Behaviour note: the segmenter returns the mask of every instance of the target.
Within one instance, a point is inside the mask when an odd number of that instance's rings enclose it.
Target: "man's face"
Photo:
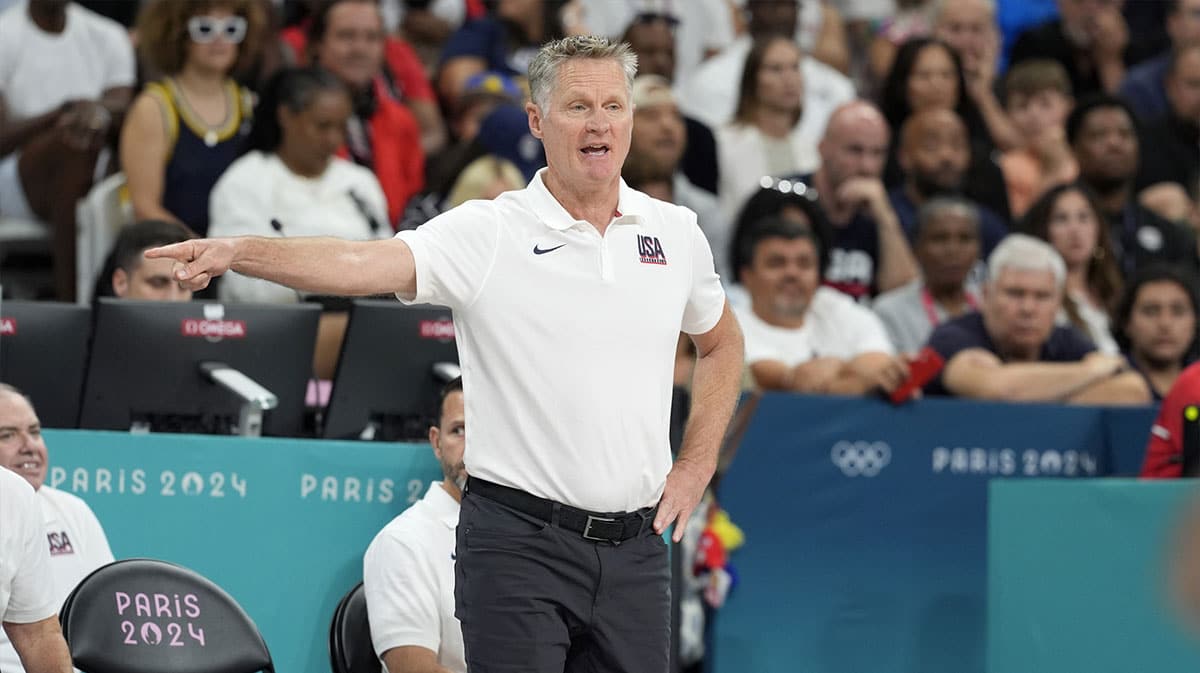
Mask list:
[[[189,301],[192,297],[192,292],[182,288],[172,275],[173,261],[165,258],[146,259],[139,254],[137,265],[130,273],[120,267],[113,272],[112,283],[114,292],[118,298],[129,299],[164,301]]]
[[[835,189],[850,178],[881,178],[887,159],[889,139],[889,128],[880,116],[853,110],[835,113],[818,148],[822,159],[822,170],[829,179],[831,186]]]
[[[458,390],[447,395],[442,405],[440,425],[430,428],[429,439],[443,472],[445,478],[462,486],[462,481],[467,474],[463,458],[465,447],[465,414],[463,393]]]
[[[788,239],[780,237],[771,237],[763,240],[755,247],[751,263],[743,269],[741,276],[744,285],[750,294],[755,313],[769,322],[793,320],[803,317],[820,283],[820,267],[817,249],[809,238]]]
[[[931,218],[921,226],[914,247],[914,252],[921,268],[923,277],[927,285],[938,288],[961,287],[979,257],[980,247],[978,225],[964,213],[950,210]]]
[[[952,193],[961,190],[970,159],[970,151],[965,127],[954,113],[946,111],[925,114],[911,121],[915,126],[905,135],[898,159],[900,164],[920,193],[926,196],[942,193]]]
[[[1166,93],[1173,112],[1179,118],[1200,124],[1200,48],[1192,48],[1185,51],[1179,56],[1173,73],[1166,78]]]
[[[1078,47],[1086,48],[1092,46],[1097,31],[1097,17],[1102,13],[1120,10],[1123,4],[1122,0],[1058,0],[1058,8],[1066,37]]]
[[[749,12],[749,30],[751,35],[756,38],[768,35],[777,34],[788,36],[794,35],[799,15],[798,0],[747,0],[746,7]]]
[[[1167,16],[1167,31],[1174,46],[1180,48],[1200,44],[1200,0],[1180,0],[1177,12]]]
[[[1081,125],[1073,147],[1082,177],[1102,192],[1108,191],[1113,184],[1120,184],[1132,178],[1136,172],[1138,160],[1138,144],[1132,119],[1121,107],[1096,108],[1086,115]]]
[[[664,20],[659,19],[636,24],[630,30],[628,35],[629,43],[638,58],[638,75],[650,74],[658,75],[672,82],[675,72],[675,39],[671,26]]]
[[[935,36],[950,45],[959,55],[966,69],[973,70],[986,55],[990,54],[998,35],[992,11],[985,2],[978,0],[957,0],[945,3],[935,29]]]
[[[526,105],[531,133],[543,141],[548,165],[566,184],[596,188],[607,186],[619,175],[630,147],[633,116],[630,95],[622,69],[615,60],[577,59],[560,65],[556,84],[552,88],[544,109],[532,101]]]
[[[329,10],[327,27],[322,40],[315,45],[317,62],[354,89],[363,89],[381,72],[384,56],[384,32],[381,14],[375,2],[347,1],[338,4]]]
[[[1174,281],[1163,280],[1146,283],[1139,288],[1125,329],[1133,354],[1156,366],[1176,365],[1181,362],[1196,333],[1197,319],[1187,291]]]
[[[1070,99],[1058,90],[1046,89],[1029,95],[1013,93],[1009,95],[1008,106],[1009,115],[1014,125],[1024,138],[1031,140],[1042,138],[1056,128],[1061,133],[1073,104]]]
[[[1050,337],[1061,302],[1061,293],[1051,270],[1037,271],[1007,268],[1001,271],[999,277],[986,287],[984,310],[985,323],[991,339],[1004,353],[1036,354]]]
[[[647,174],[658,178],[667,179],[674,174],[683,155],[686,141],[686,132],[682,117],[674,104],[657,104],[646,107],[640,107],[635,111],[630,154],[630,160],[643,162]]]
[[[40,489],[44,482],[48,467],[48,453],[41,430],[40,422],[30,403],[22,396],[7,392],[0,392],[0,465],[7,468],[25,478],[35,490]]]

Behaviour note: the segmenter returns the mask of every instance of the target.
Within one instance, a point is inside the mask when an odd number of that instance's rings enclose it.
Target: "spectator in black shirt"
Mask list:
[[[1163,218],[1141,205],[1136,198],[1134,190],[1139,158],[1139,143],[1133,114],[1125,102],[1113,96],[1095,95],[1081,100],[1067,120],[1067,138],[1078,163],[1080,181],[1088,185],[1097,195],[1104,215],[1109,223],[1113,245],[1123,272],[1128,273],[1149,261],[1163,261],[1182,264],[1193,268],[1197,265],[1195,240],[1191,231]]]
[[[1139,47],[1130,43],[1128,27],[1121,13],[1122,0],[1058,0],[1059,18],[1026,31],[1017,38],[1010,55],[1010,66],[1032,58],[1045,58],[1058,61],[1069,73],[1073,89],[1077,96],[1093,93],[1115,93],[1125,76],[1126,66],[1137,62],[1141,55]]]
[[[1200,180],[1200,44],[1182,48],[1172,54],[1165,81],[1168,109],[1167,114],[1143,126],[1141,145],[1155,148],[1142,158],[1138,183],[1142,201],[1162,216],[1177,221],[1191,214],[1192,204],[1196,199]],[[1163,194],[1173,194],[1177,200],[1161,205],[1168,197]]]

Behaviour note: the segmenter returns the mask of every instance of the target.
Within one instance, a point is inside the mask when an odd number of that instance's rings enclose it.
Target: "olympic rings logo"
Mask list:
[[[839,468],[846,477],[875,477],[890,463],[892,451],[889,445],[880,441],[874,442],[841,440],[834,445],[831,451],[831,457],[833,464]]]

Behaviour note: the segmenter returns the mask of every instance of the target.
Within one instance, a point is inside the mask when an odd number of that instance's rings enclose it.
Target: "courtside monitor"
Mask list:
[[[228,304],[204,301],[158,302],[100,299],[96,305],[95,334],[85,382],[80,421],[80,428],[211,434],[236,434],[244,405],[239,397],[215,381],[214,368],[222,364],[245,375],[277,397],[277,405],[263,414],[261,434],[298,437],[302,431],[306,386],[312,375],[312,361],[320,308],[309,304],[276,305]]]
[[[325,418],[323,436],[327,438],[373,439],[390,441],[427,440],[429,427],[436,419],[438,394],[443,383],[457,375],[458,355],[450,309],[432,306],[405,306],[397,301],[359,300],[352,307]]]
[[[0,381],[16,387],[29,396],[43,426],[53,428],[73,428],[77,425],[90,330],[90,308],[76,304],[7,300],[0,302]]]

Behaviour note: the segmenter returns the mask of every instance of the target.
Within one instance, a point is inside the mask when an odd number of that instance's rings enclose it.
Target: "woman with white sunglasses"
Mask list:
[[[148,84],[132,105],[121,134],[120,156],[136,218],[180,221],[201,236],[207,233],[209,194],[220,175],[236,159],[251,124],[253,100],[250,92],[236,83],[231,75],[239,66],[253,61],[266,21],[256,0],[195,0],[189,1],[155,0],[144,7],[137,24],[138,46],[146,65],[164,77]]]

